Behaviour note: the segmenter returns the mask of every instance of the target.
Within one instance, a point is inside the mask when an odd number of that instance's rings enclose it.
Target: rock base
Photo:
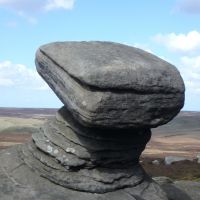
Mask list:
[[[7,179],[6,187],[11,187],[13,192],[8,192],[9,195],[15,195],[16,190],[20,190],[21,186],[29,189],[40,195],[47,190],[52,196],[59,195],[63,198],[69,194],[73,194],[71,199],[124,199],[146,199],[163,200],[167,199],[164,193],[157,184],[148,177],[142,168],[139,163],[139,156],[144,149],[151,136],[151,132],[149,128],[139,129],[101,129],[84,127],[75,120],[72,117],[65,107],[58,111],[55,119],[49,120],[37,133],[32,136],[33,140],[29,143],[3,152],[1,156],[1,160],[2,176]],[[62,192],[56,193],[58,187]],[[26,190],[22,192],[25,196]],[[24,199],[20,196],[20,200]]]
[[[133,187],[129,187],[121,189],[117,189],[111,192],[99,193],[94,193],[72,189],[66,188],[68,187],[63,187],[58,184],[56,184],[45,177],[36,169],[35,171],[31,165],[28,166],[21,157],[22,155],[22,150],[27,148],[27,145],[21,145],[6,150],[2,150],[0,154],[0,199],[7,200],[15,199],[24,200],[56,200],[54,199],[61,200],[76,200],[74,199],[81,200],[118,200],[165,200],[167,199],[164,193],[158,184],[151,180],[148,176],[144,176],[142,181]],[[45,172],[48,173],[48,171]]]

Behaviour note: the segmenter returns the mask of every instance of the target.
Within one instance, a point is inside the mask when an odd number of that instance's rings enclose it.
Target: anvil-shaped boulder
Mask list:
[[[83,125],[106,128],[128,128],[155,127],[159,125],[164,124],[171,120],[180,110],[183,106],[184,102],[184,83],[179,73],[175,67],[167,62],[151,54],[140,49],[112,42],[56,42],[40,47],[36,54],[36,64],[38,72],[45,80],[76,119]]]

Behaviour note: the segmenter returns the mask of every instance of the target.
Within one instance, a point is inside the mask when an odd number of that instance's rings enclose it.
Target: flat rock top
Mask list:
[[[64,70],[68,74],[84,85],[95,88],[101,89],[132,90],[142,92],[154,93],[164,92],[165,93],[184,92],[184,85],[179,73],[175,67],[167,62],[155,56],[140,49],[116,43],[108,42],[97,42],[57,42],[48,44],[41,47],[39,49],[36,56],[36,63],[39,56],[37,56],[39,54],[53,61],[56,65]]]

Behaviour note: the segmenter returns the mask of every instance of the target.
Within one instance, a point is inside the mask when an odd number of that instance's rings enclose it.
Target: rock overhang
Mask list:
[[[128,128],[155,127],[159,125],[164,124],[171,120],[180,110],[184,104],[184,84],[179,72],[174,66],[163,60],[151,54],[136,48],[112,42],[57,42],[41,46],[36,54],[36,64],[38,72],[50,86],[67,108],[72,112],[73,116],[77,118],[79,122],[87,126],[103,127],[108,128]]]

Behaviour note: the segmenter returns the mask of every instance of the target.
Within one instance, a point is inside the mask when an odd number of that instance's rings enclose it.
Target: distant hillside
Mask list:
[[[200,112],[184,111],[182,111],[171,121],[165,125],[159,127],[152,130],[154,133],[173,134],[171,133],[182,134],[189,134],[187,133],[195,134],[199,134],[200,136]]]
[[[177,134],[183,134],[188,133],[188,132],[197,134],[198,132],[200,135],[200,112],[186,111],[181,111],[178,116],[173,119],[172,121],[167,124],[154,129],[152,129],[153,133],[170,134],[176,133]],[[54,108],[1,108],[0,106],[0,117],[4,117],[29,118],[34,118],[39,119],[48,118],[55,115],[55,114],[58,109]]]
[[[0,117],[11,117],[28,118],[46,118],[46,117],[55,115],[55,114],[58,109],[54,108],[6,108],[0,107]]]
[[[195,158],[200,150],[200,112],[187,112],[183,111],[176,117],[172,121],[167,124],[154,129],[152,129],[152,135],[151,139],[142,155],[145,156],[158,158],[162,158],[168,155],[173,155],[186,156],[190,158]],[[0,149],[6,148],[10,146],[29,141],[31,138],[31,134],[37,131],[40,126],[45,122],[47,118],[50,118],[54,116],[57,110],[58,109],[52,109],[22,108],[0,108]]]

